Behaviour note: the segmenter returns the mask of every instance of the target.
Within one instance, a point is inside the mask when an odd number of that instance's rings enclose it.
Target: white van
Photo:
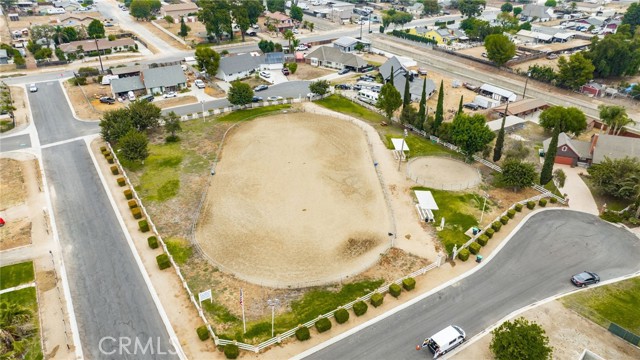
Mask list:
[[[127,95],[128,95],[128,99],[131,101],[134,101],[136,99],[135,95],[133,91],[129,91]]]
[[[459,327],[450,325],[444,329],[424,341],[421,348],[428,348],[434,355],[434,359],[439,357],[445,354],[464,342],[466,337],[465,332]]]
[[[365,89],[358,91],[358,96],[359,100],[372,105],[376,105],[376,104],[378,100],[379,94],[373,91],[369,90],[363,90]]]

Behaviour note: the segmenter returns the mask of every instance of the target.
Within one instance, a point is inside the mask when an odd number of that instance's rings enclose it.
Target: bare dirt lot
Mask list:
[[[587,349],[606,359],[640,359],[640,349],[634,347],[625,341],[617,337],[603,328],[590,321],[583,318],[574,312],[565,308],[559,301],[553,301],[523,313],[522,316],[541,325],[549,338],[549,343],[553,348],[553,359],[565,359],[570,360],[577,359],[583,351]],[[480,340],[453,356],[455,360],[474,359],[492,359],[493,357],[489,349],[492,335],[485,335]]]
[[[308,64],[299,63],[295,74],[288,75],[288,80],[310,80],[315,79],[332,73],[335,71],[320,67],[312,66]]]
[[[25,202],[26,198],[26,188],[25,188],[23,172],[20,161],[6,158],[0,158],[0,211],[6,210],[8,208]]]
[[[31,243],[31,232],[32,222],[27,218],[22,218],[9,221],[2,227],[0,227],[0,250],[6,250],[21,246],[27,245]]]
[[[375,263],[382,252],[389,247],[388,237],[389,219],[382,191],[373,166],[364,135],[360,129],[350,123],[328,117],[308,114],[289,114],[258,119],[234,129],[223,148],[222,157],[211,185],[196,236],[204,251],[224,268],[249,281],[277,287],[316,282],[331,282],[362,271]]]
[[[407,172],[411,174],[411,178],[417,178],[422,185],[439,189],[446,189],[463,190],[477,185],[481,180],[480,173],[472,166],[457,160],[441,157],[429,156],[427,157],[419,157],[412,160],[407,164],[408,169]]]

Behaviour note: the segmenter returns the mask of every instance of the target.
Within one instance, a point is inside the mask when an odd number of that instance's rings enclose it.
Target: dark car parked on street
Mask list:
[[[600,277],[596,274],[592,272],[585,271],[583,272],[572,276],[571,281],[573,284],[579,287],[584,287],[591,284],[595,284],[599,282],[600,281]]]
[[[268,89],[268,86],[266,85],[259,85],[257,86],[252,90],[257,91],[262,91]]]

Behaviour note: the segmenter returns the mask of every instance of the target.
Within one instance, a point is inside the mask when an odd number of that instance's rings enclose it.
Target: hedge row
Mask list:
[[[391,35],[401,38],[419,42],[426,43],[437,44],[437,41],[423,36],[412,34],[402,31],[396,30],[391,31]]]

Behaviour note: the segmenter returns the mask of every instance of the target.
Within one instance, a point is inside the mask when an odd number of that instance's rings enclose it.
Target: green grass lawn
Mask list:
[[[288,104],[284,104],[282,105],[278,105],[268,106],[251,109],[234,111],[224,115],[220,116],[216,121],[228,121],[232,122],[237,121],[243,121],[252,119],[261,116],[265,116],[274,113],[280,112],[283,110],[289,109],[292,107]]]
[[[607,205],[607,209],[614,211],[620,211],[627,207],[631,202],[631,200],[616,198],[607,194],[605,194],[596,187],[593,182],[589,177],[585,176],[581,176],[581,178],[585,183],[588,187],[599,209],[606,203]]]
[[[406,139],[406,143],[409,148],[409,158],[420,156],[452,156],[456,158],[462,158],[462,156],[454,151],[448,149],[420,136],[410,133]],[[391,140],[393,138],[402,138],[402,133],[387,133],[385,135],[387,148],[394,149]]]
[[[559,197],[564,198],[563,194],[558,189],[553,181],[551,181],[545,185],[544,188]]]
[[[192,254],[192,249],[191,245],[187,240],[180,238],[169,238],[165,242],[170,254],[173,256],[175,262],[179,265],[184,265],[189,258]]]
[[[610,322],[615,323],[629,331],[640,335],[640,278],[636,277],[631,279],[626,280],[612,284],[591,289],[562,298],[562,303],[567,307],[577,312],[604,327],[608,328]]]
[[[376,280],[372,281],[363,281],[344,285],[338,292],[334,292],[322,289],[309,291],[299,300],[291,303],[292,311],[276,316],[274,327],[276,333],[282,333],[296,327],[297,325],[307,322],[333,310],[340,306],[350,302],[378,288],[383,284],[384,280]],[[215,304],[215,299],[213,304],[206,302],[202,303],[206,311],[213,313],[220,320],[226,320],[233,326],[225,334],[219,335],[223,338],[256,343],[267,340],[271,337],[271,321],[270,316],[247,324],[247,332],[242,335],[242,324],[241,320],[232,315],[224,308]]]
[[[470,228],[478,225],[478,219],[472,214],[474,210],[482,206],[481,196],[469,193],[444,191],[421,187],[415,187],[411,190],[430,190],[440,210],[434,211],[435,221],[434,226],[439,226],[442,217],[445,217],[445,229],[437,233],[439,239],[445,247],[447,252],[450,253],[455,245],[461,246],[470,239],[463,233]]]
[[[13,287],[19,285],[31,282],[35,280],[33,262],[27,262],[11,265],[0,267],[0,289],[5,289]]]
[[[24,351],[16,356],[9,356],[8,359],[13,359],[42,360],[43,358],[42,350],[40,344],[40,339],[38,313],[38,307],[36,297],[36,291],[35,287],[30,287],[21,290],[0,294],[0,304],[4,303],[17,304],[30,310],[31,312],[31,320],[33,331],[33,335],[26,337],[23,341]],[[0,318],[4,318],[5,313],[0,308]]]
[[[346,98],[336,95],[332,95],[328,97],[317,101],[315,103],[326,108],[351,116],[375,123],[379,123],[387,120],[384,116],[355,103]]]

